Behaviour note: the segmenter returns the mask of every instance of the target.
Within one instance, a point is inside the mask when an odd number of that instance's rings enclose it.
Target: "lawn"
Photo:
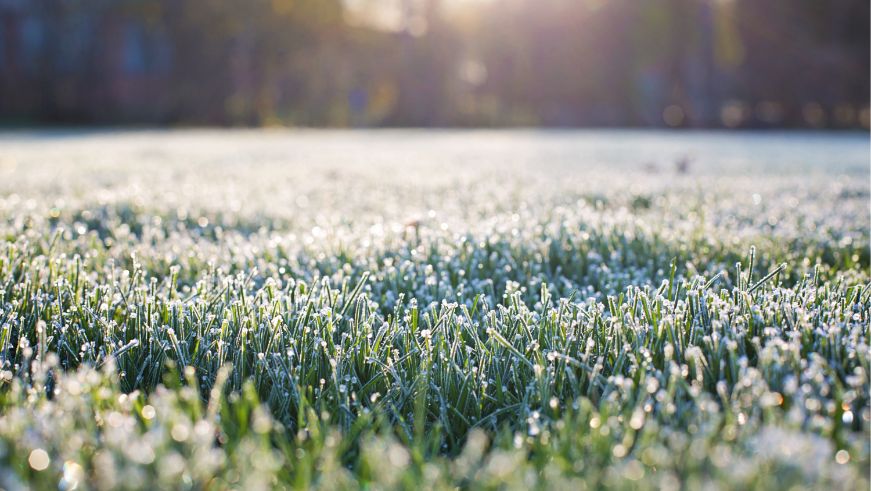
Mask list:
[[[4,489],[354,489],[867,489],[869,485],[869,317],[871,313],[868,164],[835,166],[707,164],[702,155],[686,166],[592,153],[576,156],[562,147],[521,143],[536,135],[395,133],[286,135],[281,133],[133,133],[28,139],[12,135],[0,160],[0,485]],[[801,143],[785,160],[808,158]]]

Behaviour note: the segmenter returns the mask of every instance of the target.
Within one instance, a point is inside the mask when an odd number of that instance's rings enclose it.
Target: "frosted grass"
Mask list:
[[[867,141],[852,136],[686,137],[639,133],[265,133],[140,133],[7,136],[0,163],[0,326],[0,483],[3,487],[118,488],[548,488],[867,488],[868,410],[869,236]],[[676,163],[690,153],[696,153],[686,173]]]

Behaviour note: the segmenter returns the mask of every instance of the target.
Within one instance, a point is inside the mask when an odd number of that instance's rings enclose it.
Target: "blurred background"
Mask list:
[[[869,128],[869,0],[0,0],[0,124],[11,126],[49,124],[81,125],[98,124],[273,126],[278,125],[357,127],[390,126],[557,126],[753,128]]]

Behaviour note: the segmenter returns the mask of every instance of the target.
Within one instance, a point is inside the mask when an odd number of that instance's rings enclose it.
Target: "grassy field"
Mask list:
[[[553,155],[487,135],[465,138],[442,135],[419,147],[423,134],[383,134],[373,137],[317,135],[286,145],[282,135],[247,133],[171,135],[134,134],[12,141],[0,159],[0,489],[239,489],[300,488],[347,489],[865,489],[869,487],[869,312],[871,308],[869,167],[739,167],[694,161],[684,174],[669,162],[595,160],[579,165]],[[406,140],[400,157],[384,142]]]

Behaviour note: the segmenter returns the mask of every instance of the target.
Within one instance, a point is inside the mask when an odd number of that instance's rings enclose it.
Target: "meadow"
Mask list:
[[[661,134],[459,133],[108,132],[91,134],[2,135],[0,173],[0,489],[30,489],[867,489],[869,485],[869,318],[871,311],[868,135],[832,141],[814,134],[768,139],[699,135],[670,140]]]

